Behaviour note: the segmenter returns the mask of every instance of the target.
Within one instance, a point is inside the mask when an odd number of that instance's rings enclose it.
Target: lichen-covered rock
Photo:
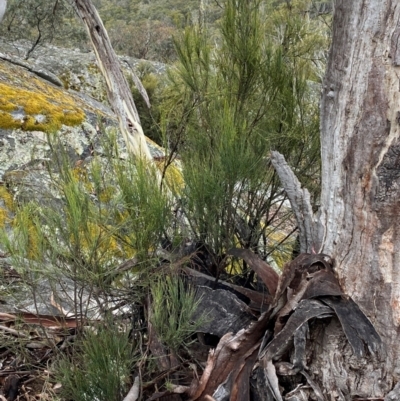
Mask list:
[[[101,73],[97,65],[95,54],[91,51],[82,51],[79,49],[64,49],[51,45],[47,45],[37,48],[29,60],[22,60],[18,57],[26,53],[30,46],[29,44],[21,41],[11,45],[0,41],[0,47],[7,56],[13,58],[19,63],[43,78],[49,81],[59,80],[63,84],[64,88],[88,95],[97,101],[107,103],[106,86]],[[128,77],[132,68],[136,71],[142,64],[151,65],[151,69],[157,74],[162,74],[166,72],[166,67],[163,63],[145,61],[126,56],[120,56],[121,66]]]
[[[1,42],[0,65],[0,227],[5,227],[9,233],[12,229],[13,207],[33,200],[43,206],[59,201],[59,196],[52,186],[48,168],[55,152],[50,148],[49,139],[56,139],[62,145],[72,167],[89,163],[94,153],[100,157],[104,154],[103,143],[109,132],[118,132],[118,123],[106,100],[105,84],[92,53],[83,53],[77,50],[60,49],[53,46],[47,46],[35,52],[35,57],[26,61],[18,57],[18,48],[23,55],[24,42],[20,42],[11,47]],[[164,154],[161,148],[149,140],[148,144],[154,157],[161,166]],[[129,156],[122,136],[116,136],[119,158],[125,159]],[[139,61],[128,59],[129,65],[137,65]],[[162,72],[164,67],[160,64],[155,70]]]
[[[11,129],[18,128],[25,131],[34,131],[53,132],[59,129],[63,125],[67,125],[72,126],[80,124],[84,119],[85,115],[82,102],[76,99],[67,92],[40,78],[25,68],[5,60],[0,60],[0,128],[7,129]]]
[[[20,42],[12,47],[2,43],[2,49],[8,52],[0,55],[0,177],[7,171],[28,163],[33,160],[46,158],[48,153],[47,135],[58,135],[63,142],[76,152],[76,158],[82,158],[90,143],[98,142],[95,137],[100,132],[96,127],[101,119],[103,129],[117,128],[117,122],[107,103],[104,80],[96,64],[94,55],[90,52],[84,53],[77,50],[69,50],[46,46],[35,52],[36,57],[26,61],[18,58],[18,49],[23,54],[24,43]],[[154,144],[149,144],[156,157],[162,157],[163,151]],[[121,155],[126,156],[123,140],[119,140]],[[63,82],[65,87],[61,88],[55,84],[58,78]],[[129,64],[133,66],[139,64],[137,60],[129,59]],[[163,72],[163,67],[160,63],[156,71]]]
[[[92,184],[85,174],[89,175],[90,166],[95,154],[101,163],[105,158],[104,140],[111,133],[116,134],[119,160],[129,157],[123,138],[118,135],[118,123],[106,100],[104,83],[92,54],[49,47],[44,50],[48,53],[38,53],[38,58],[25,61],[18,58],[16,54],[0,53],[0,229],[5,229],[6,236],[12,241],[17,237],[21,211],[18,207],[34,202],[34,207],[43,210],[53,210],[61,216],[65,215],[65,200],[57,184],[59,171],[55,162],[60,155],[65,156],[73,172],[90,189]],[[46,315],[69,314],[75,308],[66,302],[74,298],[70,295],[76,290],[76,282],[65,272],[53,282],[42,278],[32,287],[33,280],[23,280],[11,288],[7,286],[0,288],[0,295],[3,305],[1,312],[21,312]],[[29,272],[35,261],[36,251],[39,246],[35,220],[26,220],[28,248],[25,262],[9,258],[9,265],[19,272]],[[113,246],[112,237],[102,243],[101,252],[118,265],[120,250]],[[163,150],[149,141],[149,145],[155,158],[162,159]],[[100,232],[101,226],[91,223],[93,237],[107,236]],[[8,255],[7,241],[0,240],[0,256]],[[101,193],[94,201],[107,203],[106,194]],[[54,304],[60,305],[63,311],[55,310]],[[32,293],[36,295],[36,303],[32,302]],[[41,220],[40,225],[46,229],[45,222]],[[49,271],[55,269],[49,261]],[[94,317],[87,311],[83,311],[88,317]],[[115,188],[109,188],[110,193],[115,193]],[[5,271],[0,264],[0,274]],[[46,267],[42,265],[37,268],[42,270]],[[63,148],[58,152],[58,146]]]

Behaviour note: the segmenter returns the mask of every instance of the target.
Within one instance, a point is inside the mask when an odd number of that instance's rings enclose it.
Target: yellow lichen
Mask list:
[[[14,204],[12,195],[10,194],[4,186],[0,186],[0,200],[2,200],[3,201],[5,206],[8,210],[13,211],[14,209]]]
[[[4,112],[0,111],[0,128],[8,129],[12,129],[21,127],[22,123],[22,121],[15,120],[9,113]]]
[[[82,184],[87,192],[92,193],[93,193],[94,187],[93,183],[90,181],[88,172],[86,166],[83,164],[78,162],[75,166],[71,171],[73,179],[78,183]]]
[[[4,227],[9,220],[8,213],[8,211],[6,209],[2,208],[0,208],[0,227]]]
[[[184,181],[181,169],[176,162],[169,164],[165,171],[164,170],[165,163],[164,160],[156,160],[156,164],[160,171],[164,173],[164,179],[168,187],[172,192],[177,194],[181,193],[182,189],[184,185]]]
[[[113,235],[113,228],[94,223],[87,222],[86,224],[82,224],[78,232],[78,236],[70,234],[70,243],[79,248],[83,255],[94,260],[101,264],[107,264],[108,261],[116,257],[121,257],[125,256],[119,238]]]
[[[116,188],[112,186],[108,186],[102,190],[98,196],[99,196],[99,200],[104,203],[110,202],[115,194],[116,192]]]
[[[4,186],[0,186],[0,226],[1,228],[5,226],[7,224],[12,222],[12,213],[14,210],[14,204],[12,195],[10,194]]]
[[[71,126],[80,124],[83,120],[85,116],[83,111],[76,105],[73,99],[61,91],[55,88],[47,89],[47,93],[39,93],[2,83],[0,83],[0,93],[1,97],[0,108],[0,127],[7,129],[20,128],[27,131],[38,130],[46,132],[53,132],[59,129],[62,124]],[[13,111],[20,113],[23,117],[15,118],[11,114]],[[36,118],[39,114],[41,118]]]
[[[40,259],[41,253],[40,244],[39,237],[40,239],[39,230],[34,221],[31,221],[27,228],[28,228],[28,244],[27,248],[28,252],[27,256],[32,260],[36,260]]]

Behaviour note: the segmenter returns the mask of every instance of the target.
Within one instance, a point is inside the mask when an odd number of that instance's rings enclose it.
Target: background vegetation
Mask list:
[[[173,41],[173,36],[180,34],[185,27],[196,25],[200,21],[208,26],[209,31],[218,36],[218,25],[221,20],[224,10],[224,2],[216,0],[115,0],[93,0],[105,24],[115,50],[122,54],[149,60],[155,60],[169,63],[176,60],[176,52]],[[30,57],[35,47],[51,42],[63,46],[90,48],[86,38],[86,34],[79,21],[75,18],[71,0],[8,0],[7,14],[0,28],[0,36],[11,42],[18,40],[29,40],[32,46],[26,57]],[[332,7],[331,0],[310,0],[304,10],[312,19],[319,18],[329,28]],[[273,10],[285,4],[291,9],[291,3],[284,0],[270,0],[269,3]]]
[[[185,351],[196,329],[192,317],[200,300],[180,277],[180,267],[190,266],[210,275],[257,288],[260,284],[246,264],[228,257],[226,252],[233,247],[250,249],[279,269],[294,253],[296,229],[283,191],[269,161],[269,152],[276,149],[284,154],[303,184],[312,189],[314,202],[318,203],[319,171],[319,91],[329,39],[329,2],[314,2],[309,0],[275,1],[258,0],[190,1],[96,0],[96,4],[117,50],[132,56],[169,62],[170,68],[166,77],[156,76],[148,64],[142,64],[138,71],[153,105],[150,112],[132,87],[146,133],[165,147],[166,155],[158,164],[163,176],[161,186],[155,170],[134,160],[121,160],[115,141],[116,132],[110,132],[102,155],[95,155],[84,165],[72,165],[57,139],[50,135],[49,143],[53,151],[48,172],[58,201],[43,205],[33,202],[18,206],[13,224],[14,236],[2,238],[20,273],[33,286],[45,276],[55,283],[66,278],[73,283],[75,315],[80,317],[76,343],[56,363],[66,399],[96,399],[121,400],[129,384],[131,370],[139,371],[143,382],[152,382],[160,368],[144,344],[152,336],[152,327],[163,349],[183,363],[188,363]],[[33,56],[35,47],[48,42],[88,46],[68,3],[46,0],[12,0],[1,34],[6,40],[29,39],[33,45],[25,56]],[[85,324],[94,303],[104,324],[88,332]],[[129,306],[128,320],[114,316],[112,310],[119,302]],[[81,293],[90,292],[90,299],[83,300]],[[99,381],[99,377],[108,377],[108,382]],[[80,369],[70,368],[77,362]],[[126,320],[134,323],[127,328]]]

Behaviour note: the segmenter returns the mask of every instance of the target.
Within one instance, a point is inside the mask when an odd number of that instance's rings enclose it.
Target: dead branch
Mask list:
[[[118,119],[121,132],[126,143],[128,151],[135,156],[152,162],[152,158],[142,128],[137,110],[127,81],[123,73],[118,59],[112,46],[106,30],[98,13],[91,0],[75,0],[75,7],[87,30],[95,52],[99,67],[106,81],[107,91],[109,101]]]
[[[124,401],[136,401],[139,397],[140,387],[139,380],[139,376],[136,376],[134,380],[134,382],[131,388],[126,396],[123,400]]]
[[[0,0],[0,22],[1,22],[5,13],[7,5],[7,1],[5,0]]]
[[[299,230],[300,244],[300,252],[303,253],[309,252],[318,253],[320,245],[320,240],[316,234],[314,214],[312,208],[310,200],[310,195],[308,189],[302,188],[299,181],[287,163],[283,155],[276,151],[271,151],[271,161],[278,175],[290,201],[292,209],[295,215]]]

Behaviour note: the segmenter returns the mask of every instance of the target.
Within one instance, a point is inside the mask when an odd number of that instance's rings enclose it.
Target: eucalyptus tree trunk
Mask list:
[[[343,291],[354,299],[373,323],[383,340],[385,351],[380,360],[374,359],[355,362],[340,342],[340,336],[333,325],[325,334],[322,344],[328,339],[333,339],[326,355],[317,362],[315,368],[320,367],[323,372],[324,388],[332,388],[332,399],[353,399],[349,396],[382,397],[400,380],[400,21],[400,2],[391,0],[337,0],[334,13],[332,46],[323,87],[321,111],[322,183],[321,206],[319,220],[319,235],[320,251],[334,257],[336,271]],[[334,376],[344,378],[337,381]]]
[[[400,21],[400,2],[391,0],[337,0],[335,4],[332,44],[322,92],[321,117],[322,181],[321,204],[318,216],[313,216],[307,190],[303,189],[281,155],[273,152],[272,161],[287,191],[299,224],[302,252],[319,252],[330,255],[334,261],[335,270],[343,292],[357,303],[374,325],[383,340],[383,348],[379,354],[356,359],[336,319],[314,337],[308,353],[313,355],[309,369],[329,400],[377,399],[400,400],[400,312]]]
[[[108,99],[118,119],[120,130],[126,143],[128,151],[135,156],[153,161],[142,129],[139,116],[128,84],[124,76],[120,66],[119,61],[112,46],[106,30],[98,13],[91,0],[74,0],[75,7],[87,30],[98,62],[99,67],[106,81]],[[142,94],[145,92],[137,78],[135,81]]]

